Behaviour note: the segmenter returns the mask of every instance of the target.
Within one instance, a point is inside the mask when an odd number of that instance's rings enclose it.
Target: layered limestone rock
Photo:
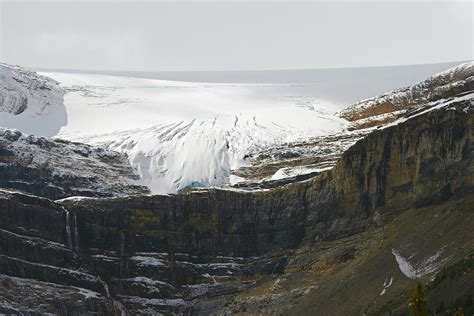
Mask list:
[[[94,147],[88,145],[58,140],[52,140],[47,138],[24,134],[16,130],[0,128],[0,187],[17,189],[37,195],[54,199],[77,195],[84,196],[111,196],[150,193],[146,187],[138,185],[138,177],[134,172],[123,154]]]
[[[452,197],[472,193],[474,188],[474,173],[472,141],[474,140],[473,128],[474,124],[472,113],[473,99],[469,99],[450,104],[439,110],[434,110],[395,126],[374,132],[368,137],[361,140],[344,154],[332,172],[345,205],[348,209],[365,212],[379,208],[389,211],[415,205],[434,204]]]
[[[59,285],[54,283],[37,281],[38,280],[12,277],[4,275],[0,275],[0,286],[2,297],[0,300],[0,313],[7,315],[41,315],[45,314],[66,315],[88,315],[92,314],[103,315],[124,315],[125,309],[120,303],[105,299],[102,295],[96,292],[76,287]]]

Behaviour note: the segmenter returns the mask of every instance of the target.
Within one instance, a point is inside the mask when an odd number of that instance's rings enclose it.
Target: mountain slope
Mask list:
[[[407,295],[419,280],[432,288],[430,299],[432,309],[443,303],[444,310],[468,305],[468,298],[474,294],[472,286],[465,286],[461,292],[444,276],[449,273],[456,284],[472,284],[472,266],[461,264],[473,252],[472,207],[474,190],[473,135],[474,109],[472,97],[438,104],[407,120],[373,132],[346,151],[333,168],[311,179],[266,190],[243,192],[239,190],[205,190],[174,195],[144,195],[109,198],[72,198],[55,201],[0,189],[0,272],[8,285],[0,288],[0,311],[31,310],[31,302],[11,295],[15,292],[27,293],[28,286],[42,286],[46,289],[40,299],[48,303],[36,307],[35,312],[69,313],[84,311],[128,312],[132,314],[182,313],[207,314],[213,313],[314,314],[317,310],[326,315],[359,314],[406,313]],[[55,294],[69,297],[59,307],[54,299]],[[30,292],[38,296],[34,287]]]
[[[432,102],[441,99],[447,99],[456,96],[463,92],[474,91],[474,62],[468,62],[437,74],[417,84],[399,89],[371,98],[360,101],[355,104],[344,109],[341,113],[342,117],[352,122],[350,129],[357,129],[366,128],[389,123],[395,120],[409,110],[413,110],[428,102]]]
[[[474,62],[469,62],[435,75],[420,83],[383,94],[357,103],[341,111],[339,115],[350,121],[347,130],[334,134],[315,137],[309,137],[305,139],[276,145],[259,151],[251,152],[249,156],[249,164],[232,171],[237,175],[247,180],[236,184],[236,187],[249,189],[273,187],[293,181],[299,181],[304,180],[334,166],[336,162],[347,149],[358,141],[375,130],[398,124],[410,118],[438,107],[444,107],[450,102],[457,102],[471,99],[474,92]]]

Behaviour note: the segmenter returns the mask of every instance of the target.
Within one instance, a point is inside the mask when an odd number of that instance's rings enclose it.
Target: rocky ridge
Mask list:
[[[468,62],[435,75],[417,84],[411,86],[388,92],[379,96],[363,100],[341,111],[340,116],[352,122],[351,130],[360,129],[387,124],[394,121],[408,111],[422,106],[427,103],[442,99],[447,99],[474,90],[474,62]]]
[[[56,199],[71,196],[111,196],[150,193],[147,188],[139,185],[139,179],[130,166],[125,155],[108,150],[83,144],[51,139],[25,134],[15,130],[0,128],[0,186],[4,188],[16,189],[52,199]]]

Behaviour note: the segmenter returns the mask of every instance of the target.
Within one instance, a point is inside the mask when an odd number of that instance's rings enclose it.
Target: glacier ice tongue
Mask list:
[[[247,153],[279,144],[309,137],[341,132],[348,123],[334,114],[338,108],[333,104],[314,99],[312,106],[301,107],[296,100],[283,93],[282,85],[191,83],[85,74],[45,73],[60,82],[66,91],[65,100],[69,120],[56,137],[101,146],[127,154],[132,165],[141,178],[141,183],[148,186],[155,193],[174,193],[196,183],[206,187],[220,187],[234,181],[230,171],[248,164]]]

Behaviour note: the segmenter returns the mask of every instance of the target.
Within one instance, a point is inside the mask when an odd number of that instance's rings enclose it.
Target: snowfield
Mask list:
[[[246,164],[246,154],[251,150],[255,151],[273,145],[305,138],[342,132],[348,123],[336,115],[338,108],[329,102],[314,98],[300,98],[286,94],[287,84],[218,84],[181,82],[87,74],[42,73],[57,80],[66,91],[64,102],[68,115],[68,122],[55,137],[100,146],[126,153],[132,165],[141,177],[141,181],[155,193],[173,193],[190,186],[220,186],[236,181],[229,172]]]

